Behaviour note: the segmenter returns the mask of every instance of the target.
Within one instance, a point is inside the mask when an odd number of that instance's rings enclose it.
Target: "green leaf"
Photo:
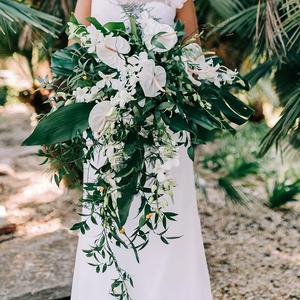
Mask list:
[[[122,22],[109,22],[104,25],[105,28],[112,32],[115,31],[121,31],[125,32],[126,30],[125,24]]]
[[[191,160],[194,161],[195,155],[195,148],[193,145],[191,146],[187,149],[187,152]]]
[[[23,146],[40,145],[51,145],[71,140],[79,134],[82,134],[88,127],[88,117],[90,112],[94,105],[95,104],[89,103],[77,103],[70,105],[66,106],[50,114],[42,119],[38,124],[31,135],[22,143]]]
[[[161,110],[170,110],[174,108],[175,104],[173,103],[168,102],[164,102],[160,104],[159,103],[158,109]]]
[[[54,74],[60,76],[66,77],[72,75],[75,67],[78,65],[78,60],[82,54],[82,51],[80,51],[80,45],[78,44],[74,44],[70,46],[63,49],[58,50],[52,55],[51,60],[51,69]]]
[[[166,34],[166,32],[161,32],[153,36],[151,40],[151,44],[158,48],[163,49],[165,50],[166,48],[158,39],[160,36]]]
[[[162,113],[162,116],[163,120],[174,132],[178,132],[184,130],[191,132],[192,131],[189,125],[185,119],[179,114],[177,114],[173,113],[172,116],[168,116],[168,114],[164,113]]]
[[[88,17],[86,20],[92,24],[96,29],[101,31],[103,34],[107,34],[108,32],[108,30],[94,17]]]
[[[136,19],[134,17],[130,16],[129,18],[131,31],[132,35],[136,38],[134,39],[138,39],[139,38],[137,30]]]

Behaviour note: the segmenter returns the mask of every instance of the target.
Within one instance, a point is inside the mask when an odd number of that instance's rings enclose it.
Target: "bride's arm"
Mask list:
[[[189,38],[196,34],[198,34],[198,25],[196,11],[195,7],[194,2],[193,0],[187,0],[182,8],[177,10],[176,19],[180,20],[185,26],[186,38]]]
[[[89,22],[85,19],[91,16],[91,4],[92,0],[78,0],[76,6],[74,14],[79,22],[86,25],[89,25]],[[74,42],[73,40],[69,40],[68,45],[72,45]]]
[[[91,4],[92,0],[78,0],[76,5],[75,12],[74,14],[80,23],[87,25],[89,24],[86,19],[87,18],[91,16]]]

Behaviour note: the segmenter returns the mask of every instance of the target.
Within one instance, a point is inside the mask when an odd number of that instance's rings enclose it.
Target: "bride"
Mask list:
[[[172,223],[170,233],[176,236],[183,236],[179,239],[172,240],[168,246],[155,236],[151,237],[148,246],[140,254],[140,263],[137,263],[131,252],[123,249],[114,249],[121,266],[133,277],[134,287],[129,289],[133,300],[212,300],[209,276],[206,262],[196,201],[196,193],[194,182],[193,163],[189,158],[184,147],[179,150],[179,166],[173,168],[171,174],[177,183],[174,193],[174,203],[170,204],[172,210],[178,214],[177,221]],[[113,21],[126,21],[125,9],[132,4],[140,4],[150,13],[153,18],[157,19],[162,23],[172,25],[175,19],[179,19],[185,26],[186,37],[191,36],[197,32],[197,20],[193,0],[78,0],[75,13],[78,20],[82,23],[87,24],[86,18],[91,16],[95,17],[103,24]],[[86,235],[81,235],[79,239],[72,289],[72,300],[110,300],[114,299],[109,293],[111,282],[115,275],[113,270],[108,270],[103,274],[97,274],[94,268],[88,264],[88,259],[82,251],[88,249],[93,243],[98,231],[96,225],[90,224],[91,229]],[[86,164],[84,170],[84,182],[93,182],[96,177],[94,168],[90,168],[90,164]],[[135,199],[126,226],[130,230],[130,221],[134,219],[139,206],[139,199]],[[101,160],[101,156],[98,152],[94,159],[93,165],[97,165],[97,161]]]

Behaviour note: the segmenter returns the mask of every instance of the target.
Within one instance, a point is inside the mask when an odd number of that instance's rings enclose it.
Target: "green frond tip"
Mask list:
[[[56,37],[56,35],[59,31],[59,28],[62,24],[60,19],[56,17],[40,11],[34,9],[25,4],[20,3],[16,1],[10,0],[0,0],[0,23],[1,25],[0,30],[0,34],[6,35],[9,30],[14,32],[16,27],[19,27],[22,22],[30,25],[37,29],[41,30],[46,33]]]
[[[294,182],[290,184],[289,185],[286,181],[280,182],[276,181],[272,192],[269,196],[269,206],[272,208],[277,208],[290,202],[294,202],[299,200],[295,197],[299,195],[300,195],[300,180],[298,180]]]

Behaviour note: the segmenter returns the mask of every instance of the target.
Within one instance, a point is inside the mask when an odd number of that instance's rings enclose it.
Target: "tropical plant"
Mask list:
[[[299,179],[294,182],[288,184],[287,180],[282,181],[284,182],[275,181],[273,189],[269,194],[269,203],[268,203],[271,208],[277,208],[289,202],[294,202],[300,200],[295,197],[299,195],[300,195],[300,179]]]
[[[0,33],[5,35],[11,32],[16,32],[22,25],[23,22],[43,31],[48,34],[53,35],[57,32],[56,26],[61,24],[59,19],[53,16],[43,12],[34,9],[24,4],[17,1],[9,0],[0,0]]]
[[[272,79],[275,89],[280,97],[281,103],[284,108],[280,120],[276,125],[266,136],[263,140],[260,152],[261,155],[265,154],[274,143],[278,146],[282,140],[288,139],[294,147],[299,147],[300,134],[299,123],[300,112],[299,105],[300,90],[299,83],[299,59],[298,59],[300,48],[300,10],[299,1],[295,0],[261,0],[257,1],[251,0],[222,0],[218,1],[208,0],[199,0],[197,3],[199,7],[199,18],[201,23],[213,22],[215,24],[220,23],[210,33],[218,33],[225,37],[234,37],[239,40],[240,55],[246,60],[251,62],[252,70],[245,76],[253,87],[261,78],[268,76]]]

